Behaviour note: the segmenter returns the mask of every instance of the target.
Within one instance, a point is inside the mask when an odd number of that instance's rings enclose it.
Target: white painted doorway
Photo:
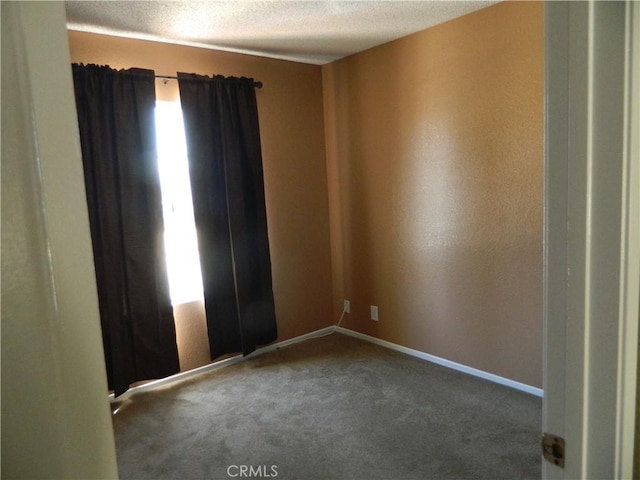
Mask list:
[[[640,277],[640,117],[639,76],[640,36],[640,4],[633,2],[550,2],[546,2],[545,240],[544,297],[545,347],[543,431],[565,438],[565,469],[543,462],[544,479],[601,478],[632,478]]]

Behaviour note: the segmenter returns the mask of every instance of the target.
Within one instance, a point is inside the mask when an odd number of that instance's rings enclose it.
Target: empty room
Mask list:
[[[30,311],[39,324],[3,321],[3,365],[8,358],[11,374],[3,367],[3,469],[9,477],[111,478],[460,479],[564,478],[565,472],[604,472],[606,461],[578,460],[598,446],[589,436],[599,419],[589,409],[609,401],[591,390],[602,377],[620,380],[612,413],[635,403],[637,328],[637,298],[620,304],[619,337],[636,339],[634,348],[614,336],[600,345],[612,363],[597,362],[598,320],[580,330],[590,341],[573,336],[570,267],[572,232],[550,228],[577,211],[571,168],[548,160],[574,132],[562,133],[562,102],[550,103],[550,85],[561,85],[560,51],[549,47],[564,11],[559,2],[553,17],[544,2],[477,1],[171,2],[65,2],[3,5],[3,43],[3,89],[27,107],[3,106],[3,116],[14,121],[3,130],[3,199],[31,198],[2,219],[12,226],[3,243],[3,293],[7,313]],[[620,415],[610,433],[620,445],[616,478],[633,465],[633,417]],[[620,11],[566,9],[567,14],[621,22]],[[616,98],[604,96],[612,117],[623,111],[632,89],[621,88]],[[18,411],[26,412],[48,432],[37,446]],[[547,369],[581,340],[585,349],[560,370]],[[629,242],[638,231],[621,223],[601,229]],[[619,247],[620,263],[631,280],[639,261]],[[615,270],[621,283],[610,289],[620,298],[637,285]],[[37,161],[4,164],[5,151],[29,157]],[[625,159],[610,181],[633,177]],[[628,213],[637,184],[615,208]],[[558,310],[567,313],[567,323],[545,324]],[[569,375],[580,367],[585,376],[578,388]],[[24,277],[7,273],[33,271],[33,289]],[[39,374],[38,388],[50,398],[30,393]],[[622,34],[611,50],[632,41]],[[34,146],[25,151],[21,138],[33,138]],[[610,71],[628,72],[622,59]],[[585,433],[575,428],[584,414]],[[565,328],[567,338],[548,333]],[[35,26],[51,21],[51,32]],[[604,368],[616,364],[625,375]]]

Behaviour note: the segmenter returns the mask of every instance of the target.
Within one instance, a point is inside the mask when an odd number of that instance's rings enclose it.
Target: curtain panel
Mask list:
[[[118,396],[136,381],[166,377],[179,371],[173,311],[170,299],[164,249],[162,208],[155,137],[155,80],[153,71],[141,69],[115,70],[105,66],[72,64],[73,75],[95,267],[106,364],[110,389]]]
[[[277,331],[272,284],[257,104],[253,79],[216,76],[212,78],[193,74],[177,73],[183,114],[202,274],[209,340],[212,359],[227,353],[241,352],[245,355],[255,350],[256,346],[269,343],[277,339]]]

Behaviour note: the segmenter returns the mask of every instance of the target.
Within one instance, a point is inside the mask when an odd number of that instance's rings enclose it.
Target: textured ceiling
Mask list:
[[[323,64],[399,38],[496,3],[498,1],[440,1],[434,0],[388,1],[365,0],[357,1],[326,0],[321,1],[209,1],[205,2],[161,1],[66,1],[68,29],[151,40],[238,52],[315,64]]]

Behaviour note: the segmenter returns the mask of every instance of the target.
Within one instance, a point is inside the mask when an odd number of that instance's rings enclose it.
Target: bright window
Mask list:
[[[165,248],[171,298],[173,306],[203,299],[203,290],[192,198],[188,167],[185,136],[180,104],[176,102],[156,102],[156,128],[158,152],[158,161],[162,194]]]

